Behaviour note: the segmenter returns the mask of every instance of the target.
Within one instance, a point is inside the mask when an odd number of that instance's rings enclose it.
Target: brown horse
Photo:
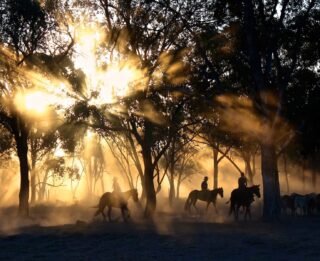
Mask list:
[[[102,214],[102,215],[105,221],[106,219],[106,215],[104,214],[104,210],[107,205],[108,207],[108,218],[110,222],[111,220],[111,215],[112,207],[119,208],[121,209],[122,216],[124,221],[125,221],[130,217],[129,212],[127,205],[127,203],[130,197],[132,197],[135,202],[139,201],[138,197],[138,193],[136,189],[131,189],[131,190],[124,192],[121,193],[107,192],[102,195],[99,201],[99,204],[94,208],[98,208],[98,209],[95,214],[94,217],[100,214]],[[127,215],[124,214],[127,213]]]
[[[229,213],[229,215],[231,215],[233,211],[235,218],[235,220],[238,220],[239,209],[241,206],[244,207],[245,211],[245,220],[248,214],[251,219],[251,215],[250,206],[254,200],[254,195],[255,195],[259,198],[261,197],[260,190],[260,185],[253,185],[252,187],[248,187],[243,190],[238,189],[240,188],[235,189],[231,192],[231,196],[230,201],[226,202],[228,203],[231,202]]]
[[[199,200],[207,202],[206,211],[207,213],[210,203],[212,203],[215,209],[216,213],[218,213],[216,206],[216,201],[218,193],[223,199],[223,188],[216,188],[218,189],[204,191],[194,190],[190,192],[186,202],[185,205],[184,209],[189,211],[190,212],[191,212],[191,208],[189,207],[193,206],[198,212],[198,210],[195,205],[196,205],[197,200]]]

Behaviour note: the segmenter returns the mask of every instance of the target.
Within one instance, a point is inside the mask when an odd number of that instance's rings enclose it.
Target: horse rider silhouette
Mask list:
[[[241,172],[241,175],[238,180],[238,186],[239,190],[244,191],[245,191],[245,190],[247,187],[247,179],[244,174],[245,173]]]
[[[121,191],[120,186],[116,177],[114,177],[113,180],[113,193],[117,194],[121,193]]]
[[[208,176],[204,177],[204,179],[201,184],[201,190],[204,191],[208,190],[208,185],[207,180],[208,182],[208,177],[206,177]]]

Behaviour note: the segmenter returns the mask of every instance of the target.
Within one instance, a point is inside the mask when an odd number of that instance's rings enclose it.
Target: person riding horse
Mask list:
[[[240,195],[243,195],[241,196],[246,197],[247,191],[247,178],[246,178],[244,173],[242,172],[241,171],[241,175],[238,180],[238,187]],[[255,201],[254,200],[254,199],[252,196],[251,202]]]
[[[119,183],[118,184],[118,180],[117,177],[114,177],[113,180],[113,189],[112,193],[114,196],[114,197],[118,199],[120,204],[126,204],[123,202],[122,193]]]
[[[204,177],[204,179],[201,184],[201,190],[204,191],[208,190],[208,185],[207,180],[208,182],[208,177],[206,177],[208,176]]]
[[[205,175],[204,179],[201,184],[201,192],[206,199],[208,196],[208,185],[207,180],[208,182],[208,177],[206,176]]]
[[[114,177],[113,180],[113,193],[118,194],[122,193],[121,192],[121,189],[119,185],[118,181],[116,177]]]
[[[238,186],[239,190],[244,191],[245,191],[245,190],[247,187],[247,179],[244,174],[245,173],[241,172],[241,175],[238,180]]]

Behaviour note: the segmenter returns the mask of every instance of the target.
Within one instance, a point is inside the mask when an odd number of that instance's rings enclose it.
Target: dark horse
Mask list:
[[[243,190],[238,189],[240,188],[234,189],[231,193],[231,197],[230,199],[231,203],[229,213],[230,216],[234,211],[235,219],[236,220],[238,220],[239,209],[241,206],[244,207],[245,211],[245,220],[248,214],[251,219],[251,215],[250,206],[254,200],[254,195],[255,195],[259,198],[261,197],[260,192],[260,185],[253,185],[252,187],[248,187]],[[229,203],[229,202],[230,201],[226,202]]]
[[[195,205],[196,205],[197,200],[199,200],[207,202],[206,211],[207,213],[210,203],[212,203],[215,209],[216,213],[218,213],[216,206],[216,201],[218,193],[223,199],[223,188],[216,188],[218,189],[204,191],[194,190],[190,192],[186,202],[185,205],[185,210],[191,211],[190,207],[192,206],[198,211]]]
[[[136,189],[131,189],[131,190],[117,194],[112,192],[107,192],[102,195],[96,208],[98,208],[94,216],[96,216],[101,213],[105,221],[106,219],[106,215],[104,214],[104,210],[107,205],[108,207],[108,218],[110,222],[111,220],[111,215],[112,207],[119,208],[121,209],[122,216],[124,221],[125,221],[130,217],[129,212],[127,205],[127,203],[130,197],[132,197],[135,202],[138,202],[138,193]],[[127,216],[124,214],[127,213]]]

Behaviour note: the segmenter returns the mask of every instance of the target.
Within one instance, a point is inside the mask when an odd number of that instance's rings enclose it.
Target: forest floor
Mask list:
[[[141,210],[133,211],[131,222],[123,223],[121,219],[113,222],[103,222],[100,218],[92,219],[94,209],[78,205],[68,206],[36,206],[31,209],[32,220],[17,220],[15,207],[0,209],[1,220],[0,229],[0,260],[269,260],[320,260],[320,217],[295,217],[287,216],[277,223],[267,223],[259,220],[261,208],[257,205],[253,220],[235,222],[226,215],[228,210],[225,204],[219,206],[219,216],[211,209],[210,214],[204,215],[204,204],[198,204],[202,214],[198,215],[188,215],[182,211],[182,203],[175,205],[175,211],[166,211],[159,207],[153,221],[146,221],[141,218]],[[114,218],[121,216],[119,211],[114,211]]]

